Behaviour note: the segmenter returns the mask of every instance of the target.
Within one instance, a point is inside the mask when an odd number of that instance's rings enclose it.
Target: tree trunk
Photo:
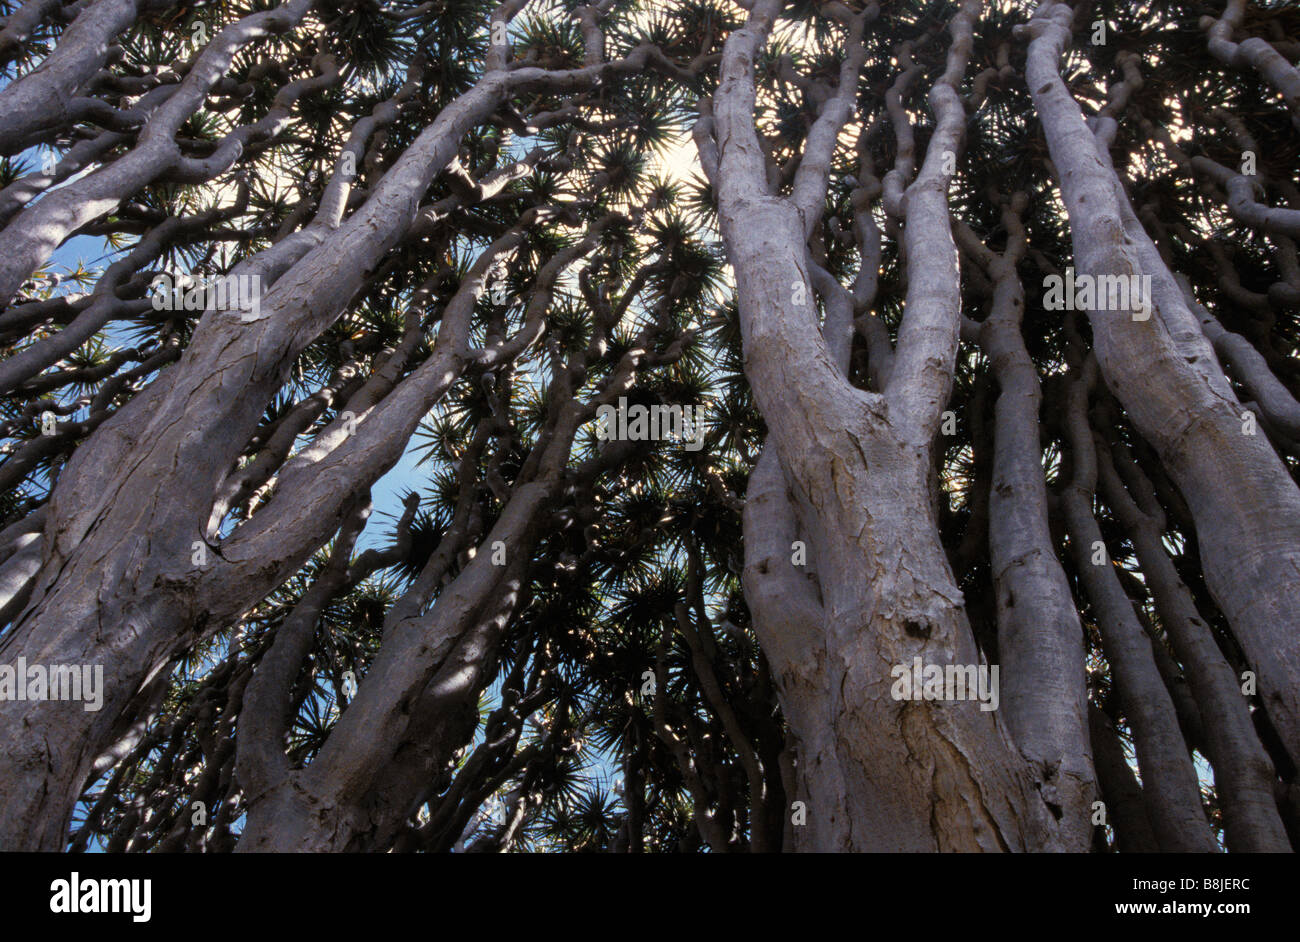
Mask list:
[[[788,200],[771,195],[753,120],[753,62],[781,4],[760,0],[725,46],[719,90],[713,99],[717,147],[716,183],[721,227],[736,278],[747,373],[794,500],[820,584],[826,664],[782,691],[783,704],[799,704],[787,713],[799,742],[820,745],[822,732],[794,725],[816,716],[832,732],[846,815],[841,822],[838,807],[807,807],[808,818],[818,817],[815,850],[1017,850],[1046,844],[1046,814],[1002,725],[973,701],[892,700],[891,669],[920,657],[927,665],[979,664],[979,657],[937,532],[931,487],[932,443],[950,385],[960,321],[956,253],[949,230],[943,150],[956,149],[964,121],[953,87],[964,60],[931,93],[941,122],[919,178],[906,192],[909,307],[890,384],[883,396],[851,387],[833,363],[815,317],[806,241],[824,200],[826,155],[845,117],[835,104],[856,89],[857,73],[842,74],[839,96],[824,106]],[[776,552],[758,565],[783,566]],[[759,635],[780,631],[770,624]]]
[[[1206,582],[1258,677],[1261,698],[1293,761],[1300,760],[1300,635],[1286,627],[1300,606],[1300,491],[1270,444],[1243,420],[1243,412],[1178,285],[1134,215],[1105,152],[1105,135],[1095,138],[1059,74],[1057,64],[1069,38],[1073,11],[1068,5],[1050,0],[1041,4],[1027,30],[1032,37],[1025,76],[1046,135],[1069,217],[1078,274],[1091,276],[1148,276],[1152,289],[1147,318],[1137,309],[1089,311],[1097,358],[1106,383],[1143,437],[1152,445],[1193,513]]]

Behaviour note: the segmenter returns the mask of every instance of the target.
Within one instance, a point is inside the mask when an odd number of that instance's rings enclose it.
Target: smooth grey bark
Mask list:
[[[17,212],[51,186],[65,180],[98,160],[114,147],[127,141],[127,135],[116,132],[105,132],[95,137],[77,142],[63,156],[48,174],[39,169],[27,174],[0,190],[0,225],[6,225]],[[160,98],[170,93],[173,89],[165,88],[155,90],[142,98],[142,103],[147,106],[150,95]]]
[[[1097,774],[1106,813],[1104,820],[1114,828],[1118,847],[1125,853],[1156,853],[1161,849],[1148,819],[1142,789],[1129,765],[1114,725],[1096,704],[1090,702],[1088,707],[1091,736]]]
[[[183,123],[202,106],[209,92],[226,74],[238,52],[255,39],[287,30],[301,22],[316,0],[288,0],[283,5],[246,16],[222,30],[202,52],[180,85],[150,114],[135,147],[117,159],[82,178],[56,190],[19,212],[0,233],[7,250],[0,262],[0,304],[8,303],[31,272],[43,265],[70,234],[96,218],[111,211],[144,186],[173,174],[188,172],[192,182],[210,179],[234,163],[245,144],[257,134],[272,134],[287,121],[292,104],[301,96],[339,80],[338,65],[331,56],[318,56],[320,75],[295,81],[281,89],[267,115],[257,123],[235,131],[206,162],[185,159],[175,138]],[[129,3],[133,0],[100,0],[104,2]]]
[[[1013,739],[1032,770],[1039,793],[1058,816],[1062,850],[1087,851],[1092,839],[1091,808],[1096,789],[1088,730],[1084,635],[1069,584],[1056,553],[1049,525],[1048,500],[1039,435],[1042,394],[1038,373],[1023,339],[1024,288],[1016,268],[1028,245],[1022,217],[1028,198],[1017,192],[1003,206],[1002,217],[1009,239],[1004,253],[993,253],[960,221],[955,226],[958,244],[986,270],[993,283],[990,312],[978,328],[978,339],[997,381],[992,477],[989,490],[988,545],[996,594],[999,656],[1002,668],[1002,705]]]
[[[1151,316],[1141,321],[1131,310],[1088,312],[1102,376],[1142,436],[1153,446],[1193,514],[1206,581],[1259,678],[1264,705],[1293,759],[1300,758],[1300,636],[1284,627],[1300,605],[1300,491],[1264,436],[1248,434],[1242,410],[1179,287],[1131,209],[1105,150],[1114,119],[1100,121],[1096,138],[1059,75],[1058,62],[1069,37],[1073,10],[1066,4],[1048,0],[1040,5],[1026,31],[1031,37],[1026,72],[1029,89],[1041,119],[1070,220],[1077,272],[1091,276],[1150,276]]]
[[[865,393],[849,385],[832,361],[810,303],[796,303],[814,297],[805,244],[824,203],[826,163],[845,116],[842,107],[828,104],[812,129],[791,197],[782,199],[769,192],[764,155],[755,132],[753,62],[782,4],[760,0],[724,47],[720,83],[712,102],[717,162],[715,182],[722,230],[736,278],[747,372],[796,505],[806,514],[805,528],[821,586],[830,714],[820,721],[831,730],[844,788],[844,821],[834,821],[839,809],[809,806],[808,818],[820,815],[817,850],[1003,850],[1039,846],[1046,838],[1046,810],[1032,794],[1028,775],[999,721],[972,702],[892,701],[890,666],[913,662],[979,664],[978,656],[938,534],[931,492],[932,444],[950,388],[959,330],[959,297],[955,248],[949,231],[944,150],[957,150],[965,119],[956,91],[969,53],[969,30],[980,4],[966,3],[955,21],[948,69],[930,95],[939,123],[920,175],[906,191],[906,248],[910,277],[906,313],[889,385],[883,393]],[[856,90],[856,72],[841,77],[835,103]],[[816,734],[797,730],[801,743]]]
[[[773,445],[766,446],[749,478],[743,514],[745,557],[743,584],[759,643],[770,666],[782,708],[796,742],[796,787],[789,800],[805,802],[806,822],[791,829],[792,850],[842,849],[843,836],[848,828],[843,779],[832,733],[825,719],[830,715],[830,666],[827,661],[823,608],[814,573],[792,564],[799,535],[798,517]],[[793,809],[786,809],[787,818],[794,821]]]
[[[40,25],[48,17],[62,5],[62,0],[27,0],[17,10],[3,18],[3,26],[0,30],[0,62],[9,62],[16,56],[23,43]]]
[[[1190,159],[1191,166],[1205,174],[1223,187],[1227,195],[1227,207],[1234,217],[1250,225],[1272,234],[1294,237],[1300,236],[1300,210],[1269,206],[1254,199],[1256,184],[1250,177],[1232,170],[1204,156],[1197,156]]]
[[[1247,852],[1289,852],[1291,848],[1273,796],[1276,772],[1255,732],[1248,705],[1237,680],[1164,547],[1162,518],[1144,512],[1121,480],[1103,442],[1097,441],[1097,466],[1103,496],[1130,537],[1165,630],[1180,661],[1195,701],[1207,721],[1200,725],[1205,751],[1214,768],[1216,792],[1223,811],[1225,839],[1229,850]]]
[[[1300,129],[1300,71],[1265,40],[1257,37],[1248,38],[1239,43],[1233,41],[1233,33],[1240,25],[1246,10],[1246,0],[1227,0],[1223,14],[1218,19],[1208,16],[1202,17],[1200,26],[1207,31],[1207,46],[1211,54],[1226,64],[1234,66],[1249,65],[1278,90],[1291,112],[1293,124]]]
[[[562,72],[526,67],[488,72],[476,86],[446,107],[386,173],[365,204],[347,220],[291,236],[234,272],[264,272],[260,320],[243,321],[238,312],[206,311],[180,363],[164,373],[79,446],[60,477],[44,537],[42,570],[36,577],[28,607],[0,642],[0,654],[48,663],[103,664],[107,687],[102,712],[86,713],[76,704],[4,703],[0,742],[0,848],[58,849],[64,838],[68,817],[94,757],[106,748],[115,718],[149,676],[186,644],[241,613],[295,571],[341,524],[345,501],[374,482],[401,454],[379,422],[360,420],[347,448],[334,449],[355,459],[338,474],[312,476],[310,488],[333,493],[334,500],[270,525],[254,518],[250,530],[232,535],[227,556],[209,529],[213,502],[222,480],[260,423],[265,405],[301,351],[335,319],[385,253],[411,230],[433,177],[452,163],[463,134],[489,117],[514,92],[546,88],[559,91],[587,88],[610,71],[633,71],[646,65],[649,46],[623,60]],[[403,416],[452,377],[429,370],[391,408]],[[191,564],[194,543],[207,544],[207,567]],[[303,460],[321,463],[327,449],[318,447]]]
[[[1300,405],[1289,388],[1276,376],[1274,369],[1285,369],[1285,362],[1265,343],[1263,352],[1244,336],[1226,329],[1216,316],[1198,301],[1186,276],[1176,272],[1174,278],[1189,308],[1199,320],[1204,334],[1225,366],[1251,396],[1274,441],[1294,455],[1300,451]],[[1278,251],[1277,260],[1283,278],[1271,285],[1267,295],[1245,292],[1229,259],[1214,240],[1207,241],[1178,222],[1172,229],[1186,242],[1203,244],[1220,270],[1220,287],[1226,300],[1245,308],[1271,327],[1276,318],[1271,305],[1286,306],[1300,301],[1300,266],[1294,241],[1273,226],[1270,230],[1266,222],[1274,210],[1254,202],[1257,213],[1251,217],[1236,210],[1230,198],[1229,209],[1246,222],[1267,228]],[[1229,193],[1252,195],[1253,187],[1247,178],[1203,157],[1189,158],[1166,129],[1143,119],[1139,122],[1147,135],[1160,142],[1176,165],[1190,173],[1206,164],[1215,168],[1215,179],[1229,182]],[[1161,239],[1159,250],[1167,266],[1174,264],[1168,247],[1169,235],[1151,207],[1143,207],[1142,220],[1155,227]],[[1244,149],[1258,151],[1258,146],[1236,117],[1216,109],[1215,115],[1233,130]],[[1221,197],[1207,182],[1202,186],[1215,200]]]
[[[1263,356],[1248,339],[1224,328],[1217,318],[1196,300],[1184,276],[1178,275],[1178,280],[1190,307],[1199,316],[1203,331],[1217,353],[1231,369],[1234,375],[1254,398],[1267,421],[1291,440],[1300,440],[1300,404],[1269,367]]]
[[[61,330],[49,337],[38,340],[8,356],[0,365],[0,393],[7,393],[34,377],[47,367],[66,357],[101,330],[110,320],[120,316],[131,304],[118,298],[116,293],[136,271],[158,257],[182,235],[205,229],[223,216],[218,210],[192,216],[167,218],[140,240],[125,257],[109,266],[92,293],[92,303]]]
[[[347,588],[356,585],[379,568],[399,562],[409,549],[411,522],[418,504],[417,496],[408,497],[405,511],[398,525],[398,538],[390,551],[369,550],[354,562],[350,558],[370,512],[371,506],[368,494],[344,524],[319,577],[303,595],[276,631],[271,647],[263,654],[246,692],[240,718],[241,733],[236,744],[238,775],[246,804],[254,815],[261,812],[260,798],[291,773],[283,741],[292,721],[291,700],[289,694],[315,637],[316,623],[329,600]]]
[[[613,401],[631,385],[641,352],[625,354],[612,380],[591,404],[571,398],[577,375],[571,364],[551,387],[556,399],[545,434],[527,461],[499,519],[461,573],[443,591],[427,613],[421,603],[395,605],[386,619],[382,647],[362,679],[356,695],[312,764],[294,773],[266,737],[250,745],[243,763],[255,790],[238,851],[314,851],[370,849],[387,845],[421,801],[434,777],[470,739],[478,722],[476,707],[482,688],[490,679],[496,648],[512,613],[523,603],[532,551],[542,520],[565,484],[564,474],[576,428],[595,414],[596,404]],[[579,480],[595,474],[629,447],[624,442],[579,468]],[[506,547],[506,563],[499,565],[491,548],[498,542]],[[287,672],[282,670],[266,682],[282,682]]]
[[[95,77],[107,59],[111,44],[144,10],[171,7],[171,0],[99,0],[84,9],[61,35],[55,48],[38,67],[0,90],[0,156],[13,155],[39,142],[71,121],[74,99]]]
[[[1066,414],[1072,472],[1071,480],[1061,496],[1077,570],[1091,603],[1124,711],[1132,727],[1148,819],[1163,852],[1212,852],[1218,849],[1202,808],[1198,782],[1170,695],[1156,666],[1151,645],[1119,581],[1092,509],[1097,472],[1097,460],[1087,410],[1088,393],[1095,382],[1096,361],[1090,356],[1072,378],[1067,391]]]

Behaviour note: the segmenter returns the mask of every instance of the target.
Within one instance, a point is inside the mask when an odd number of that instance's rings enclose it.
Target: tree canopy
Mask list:
[[[1277,0],[745,0],[214,0],[2,0],[0,28],[0,664],[102,667],[100,707],[0,689],[0,849],[175,851],[1291,850],[1300,839],[1300,488],[1300,8]],[[890,693],[911,661],[1000,669],[1000,706]]]

